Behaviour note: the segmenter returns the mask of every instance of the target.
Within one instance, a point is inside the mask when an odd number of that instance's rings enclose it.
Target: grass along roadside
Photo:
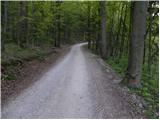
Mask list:
[[[147,118],[159,118],[159,89],[158,72],[158,64],[152,65],[152,71],[153,71],[150,75],[148,72],[147,65],[144,64],[142,67],[142,74],[141,81],[142,87],[138,89],[134,89],[130,88],[130,91],[136,93],[144,99],[145,103],[144,107],[145,109],[145,114]],[[109,58],[106,62],[110,65],[111,65],[114,70],[123,78],[125,76],[125,72],[127,67],[128,61],[127,56],[123,56],[123,57],[115,59]]]

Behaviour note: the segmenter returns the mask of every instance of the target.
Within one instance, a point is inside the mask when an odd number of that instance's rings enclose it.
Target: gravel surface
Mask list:
[[[17,97],[13,97],[9,99],[8,103],[2,107],[2,118],[143,118],[140,112],[136,113],[131,107],[135,105],[130,104],[129,101],[138,101],[136,96],[128,100],[129,97],[127,95],[131,96],[126,89],[117,84],[120,80],[119,78],[109,66],[104,66],[104,63],[96,56],[92,54],[84,48],[82,47],[86,43],[81,43],[73,46],[68,54],[55,65],[51,66],[47,72],[42,74],[40,78],[26,89],[20,93]]]
[[[10,67],[10,71],[12,71],[12,75],[13,73],[16,77],[16,79],[14,80],[2,80],[1,83],[1,100],[2,106],[7,103],[9,98],[11,97],[15,97],[23,90],[32,84],[44,75],[42,74],[45,73],[51,67],[49,66],[53,66],[60,60],[58,59],[63,59],[63,58],[69,50],[70,48],[70,46],[66,45],[59,48],[54,48],[50,54],[46,56],[45,57],[43,60],[40,60],[36,58],[35,59],[31,59],[28,61],[23,61],[23,63],[21,65],[18,63],[11,68]],[[2,72],[2,76],[4,74],[6,74],[7,70],[6,72],[5,66],[3,66]]]

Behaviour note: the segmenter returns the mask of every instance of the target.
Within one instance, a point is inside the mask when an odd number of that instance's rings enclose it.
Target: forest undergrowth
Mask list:
[[[141,85],[142,85],[141,87],[136,89],[130,88],[129,87],[130,92],[133,92],[137,94],[143,98],[145,102],[144,106],[145,110],[145,114],[147,118],[153,118],[151,119],[158,118],[159,118],[159,107],[158,109],[159,103],[159,89],[158,72],[158,64],[156,64],[152,65],[152,73],[149,73],[148,70],[147,66],[145,63],[142,67]],[[123,78],[125,77],[125,72],[127,68],[127,65],[128,61],[127,56],[123,56],[123,57],[115,59],[111,58],[105,61],[110,65],[111,65],[114,70]]]

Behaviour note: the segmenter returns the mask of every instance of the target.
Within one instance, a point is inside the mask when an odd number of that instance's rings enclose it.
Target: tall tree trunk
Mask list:
[[[119,36],[121,35],[121,31],[122,27],[121,28],[122,24],[122,19],[123,13],[124,5],[122,2],[122,6],[119,18],[118,31],[117,30],[116,42],[117,46],[115,50],[115,57],[119,56],[120,52],[119,48],[120,50],[120,38],[119,40],[120,37]],[[121,4],[120,3],[120,5],[121,5]]]
[[[96,52],[96,46],[97,34],[96,36],[97,30],[97,26],[96,22],[97,22],[95,18],[96,18],[97,14],[95,13],[98,11],[92,11],[94,12],[93,19],[92,28],[93,34],[92,32],[93,36],[93,46],[92,44],[93,48],[93,51]]]
[[[113,38],[114,34],[114,19],[115,15],[114,17],[114,11],[112,9],[112,12],[113,16],[111,17],[110,24],[110,29],[109,36],[110,42],[108,46],[109,46],[108,50],[109,48],[109,54],[108,52],[109,56],[112,56],[113,55],[113,51],[114,47],[113,42],[114,36]]]
[[[7,38],[7,30],[8,16],[8,2],[6,1],[2,1],[2,22],[3,26],[2,31],[3,35],[2,36],[2,42],[1,40],[2,46],[2,51],[5,51],[5,41]]]
[[[26,7],[25,11],[25,15],[26,19],[25,18],[25,23],[26,29],[25,27],[26,31],[26,47],[30,47],[29,43],[30,45],[29,40],[29,29],[28,16],[28,6],[29,2],[26,2],[25,8]]]
[[[131,34],[132,21],[133,17],[132,15],[133,7],[134,7],[131,1],[130,4],[130,11],[129,24],[129,28],[128,37],[126,49],[127,49],[126,54],[127,55],[129,55],[130,42]]]
[[[102,58],[106,59],[107,57],[107,50],[106,35],[106,6],[105,8],[106,4],[105,6],[105,1],[100,1],[100,9],[101,23],[101,43],[100,41],[101,46],[100,53]]]
[[[60,13],[58,13],[58,21],[57,28],[58,32],[57,43],[57,47],[60,47],[61,40],[61,36],[60,23]],[[59,11],[59,10],[58,9],[58,11]]]
[[[87,24],[88,28],[86,29],[88,29],[87,33],[88,33],[87,37],[88,41],[88,47],[90,50],[91,46],[91,40],[90,27],[90,16],[91,6],[89,1],[88,3],[88,23]]]
[[[117,39],[119,34],[118,31],[118,30],[113,34],[116,34],[112,37],[114,38],[113,41],[113,46],[114,46],[118,45],[118,41]],[[118,46],[117,47],[113,47],[113,59],[116,58],[118,47]],[[120,24],[119,21],[120,23],[120,19],[121,17],[120,16],[122,12],[121,11],[123,10],[119,10],[118,13],[118,20],[117,25],[118,23],[118,29]],[[123,8],[123,3],[120,2],[118,6],[119,9],[122,5]],[[122,9],[122,8],[121,7],[121,9]]]
[[[53,23],[53,27],[54,25],[53,30],[53,34],[52,32],[53,40],[54,47],[57,47],[57,29],[56,31],[57,27],[57,21],[56,23],[57,19],[56,21],[57,17],[56,19],[57,15],[56,16],[57,8],[56,10],[57,6],[56,4],[58,4],[52,1],[52,3],[53,9],[52,7],[53,11],[52,9],[53,18],[52,18],[54,22]]]
[[[97,23],[97,32],[96,45],[96,50],[98,53],[99,55],[100,49],[100,30],[101,22],[98,18]],[[100,6],[98,6],[98,16],[100,16]]]
[[[32,31],[31,35],[32,33],[31,42],[33,48],[35,46],[35,42],[34,38],[36,33],[36,29],[35,31],[36,27],[34,23],[34,22],[32,22],[31,26],[32,24]],[[31,1],[32,11],[32,16],[31,16],[34,21],[35,9],[35,5],[34,1]]]
[[[13,26],[11,30],[12,32],[11,31],[12,34],[12,39],[17,45],[17,32],[14,32],[18,30],[17,29],[16,22],[17,14],[15,11],[14,16],[12,20],[14,21],[13,24],[14,28]],[[18,4],[15,2],[13,4],[14,10],[16,6],[17,7],[16,5]]]
[[[150,1],[149,6],[149,32],[148,30],[149,34],[149,38],[148,49],[148,71],[149,75],[151,71],[151,46],[152,42],[151,44],[152,34],[152,10],[151,12],[152,7],[152,3]]]
[[[144,43],[144,37],[146,30],[146,18],[147,6],[147,2],[145,1],[135,1],[137,2],[133,2],[132,20],[131,33],[131,37],[130,46],[129,61],[127,75],[128,82],[129,86],[134,87],[140,87],[141,70],[141,66],[143,61],[143,57]]]
[[[25,46],[26,48],[27,38],[27,18],[26,20],[27,14],[27,9],[26,11],[27,6],[26,8],[27,4],[26,1],[20,1],[20,24],[19,28],[20,26],[19,33],[19,37],[20,47],[24,48]]]
[[[56,18],[56,22],[57,20],[56,25],[57,23],[56,28],[56,34],[57,34],[55,42],[55,47],[60,47],[61,41],[61,30],[60,23],[61,25],[60,20],[61,20],[60,9],[61,2],[60,1],[56,1],[56,13],[57,11]]]
[[[121,39],[120,52],[119,56],[120,58],[123,54],[125,47],[125,37],[126,33],[125,35],[126,28],[126,24],[127,10],[127,5],[126,3],[125,9],[125,13],[123,21],[122,34]]]

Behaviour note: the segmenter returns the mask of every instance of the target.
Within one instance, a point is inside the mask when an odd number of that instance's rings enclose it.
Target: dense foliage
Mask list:
[[[158,114],[159,108],[158,109],[159,103],[159,79],[158,75],[159,71],[158,64],[158,52],[159,46],[158,48],[159,40],[159,26],[158,17],[159,19],[158,12],[159,14],[158,6],[158,2],[154,2],[150,1],[148,6],[147,15],[147,21],[144,48],[143,63],[142,70],[141,83],[142,87],[138,89],[131,89],[131,91],[135,92],[144,98],[145,102],[145,106],[146,112],[145,110],[146,115],[150,118],[158,118]],[[110,49],[116,49],[118,50],[110,50],[110,56],[108,60],[107,61],[121,76],[121,77],[125,78],[126,74],[127,67],[128,61],[128,57],[130,34],[130,10],[131,4],[127,2],[123,2],[121,3],[121,7],[117,7],[115,8],[119,8],[119,21],[117,21],[117,26],[115,22],[117,20],[111,20],[111,22],[115,21],[114,22],[113,24],[108,24],[110,25],[112,29],[108,29],[112,31],[108,34],[112,34],[111,36],[113,37],[113,33],[116,35],[114,36],[118,35],[117,38],[116,43],[113,48],[112,48],[112,44],[109,45]],[[113,43],[114,41],[115,40],[110,38],[110,39]],[[112,30],[114,25],[116,30]],[[124,9],[123,5],[125,5]],[[126,11],[124,10],[127,9]],[[114,51],[116,52],[111,52]]]
[[[97,1],[82,1],[77,2],[57,1],[27,1],[2,1],[1,4],[2,12],[1,16],[2,24],[1,23],[2,29],[1,33],[2,35],[2,63],[8,61],[18,59],[26,58],[30,56],[36,56],[54,47],[61,47],[62,44],[69,44],[81,41],[88,41],[88,47],[97,54],[101,55],[102,48],[103,44],[101,40],[103,36],[101,32],[105,29],[101,30],[101,24],[106,25],[106,41],[107,43],[105,47],[107,48],[106,61],[113,66],[117,72],[119,72],[125,79],[128,62],[131,35],[132,21],[132,11],[133,7],[131,2],[126,1],[120,2],[107,1],[104,6]],[[146,101],[146,105],[147,115],[152,118],[157,118],[158,108],[158,87],[158,52],[159,46],[158,46],[159,25],[158,21],[159,17],[158,1],[149,1],[147,9],[147,21],[144,45],[144,49],[142,71],[141,83],[142,87],[133,91],[143,96]],[[101,15],[105,9],[106,16]],[[101,23],[102,19],[104,17],[105,23]]]

